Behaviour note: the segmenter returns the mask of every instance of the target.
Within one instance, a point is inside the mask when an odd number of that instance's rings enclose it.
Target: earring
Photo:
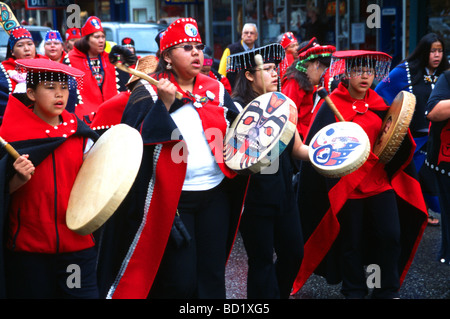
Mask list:
[[[169,62],[166,67],[167,70],[172,70],[172,64]]]

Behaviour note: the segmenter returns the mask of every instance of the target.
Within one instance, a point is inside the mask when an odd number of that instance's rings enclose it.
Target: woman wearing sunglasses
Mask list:
[[[245,185],[237,185],[233,178],[236,174],[225,166],[223,158],[223,141],[226,131],[238,113],[233,101],[220,82],[200,73],[203,63],[203,48],[196,21],[190,18],[181,18],[172,23],[160,38],[161,54],[158,67],[152,76],[160,82],[156,86],[142,80],[137,84],[131,95],[121,121],[140,130],[144,144],[144,153],[140,172],[128,197],[105,227],[103,243],[107,243],[101,249],[99,270],[101,290],[110,298],[225,298],[225,264],[235,235],[244,193]],[[182,98],[175,97],[177,92],[182,93]]]

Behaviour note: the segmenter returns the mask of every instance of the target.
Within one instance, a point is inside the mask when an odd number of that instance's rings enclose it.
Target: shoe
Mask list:
[[[436,218],[432,216],[429,216],[428,219],[428,225],[431,226],[438,226],[440,225],[440,221]]]

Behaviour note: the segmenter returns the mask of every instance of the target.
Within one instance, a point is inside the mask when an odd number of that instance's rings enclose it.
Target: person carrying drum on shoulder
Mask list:
[[[6,298],[98,298],[96,271],[97,253],[92,235],[81,236],[68,228],[66,224],[66,214],[70,193],[86,153],[98,135],[73,114],[65,110],[69,94],[69,85],[77,85],[84,73],[78,70],[60,63],[44,59],[21,59],[16,62],[21,71],[26,72],[27,95],[32,105],[24,104],[11,95],[0,132],[1,136],[15,147],[21,156],[14,160],[9,156],[3,156],[1,162],[2,188],[1,195],[8,197],[2,199],[1,203],[8,203],[6,226],[5,258],[0,258],[1,263],[5,260]],[[0,291],[3,291],[4,283],[0,283]]]
[[[280,298],[287,299],[290,294],[293,282],[300,266],[303,255],[303,242],[299,215],[292,183],[292,167],[291,158],[308,160],[308,147],[302,143],[299,134],[293,124],[294,136],[277,160],[278,166],[274,172],[271,165],[259,173],[251,175],[245,201],[244,210],[240,225],[240,231],[248,257],[247,297],[251,299],[256,298]],[[235,89],[232,96],[235,102],[239,108],[244,108],[251,102],[266,92],[274,92],[271,99],[272,105],[277,105],[288,98],[277,91],[279,82],[278,69],[279,64],[283,61],[285,54],[283,47],[277,43],[273,43],[260,48],[228,57],[228,68],[237,73]],[[262,139],[263,134],[271,135],[281,129],[274,128],[274,124],[267,125],[264,131],[259,133]],[[273,117],[272,113],[261,106],[261,116],[269,119]],[[259,66],[255,61],[255,55],[261,55],[263,64]],[[251,112],[248,118],[258,122],[260,118],[253,118],[256,113]],[[272,259],[275,251],[277,257],[276,262]],[[297,118],[296,110],[292,117]]]
[[[132,189],[122,205],[105,225],[99,260],[99,279],[102,297],[115,298],[225,298],[225,264],[236,234],[246,183],[241,188],[229,185],[236,174],[223,163],[223,141],[226,131],[238,113],[231,98],[220,82],[200,73],[203,63],[203,45],[195,19],[181,18],[173,22],[162,35],[160,39],[161,52],[158,66],[152,76],[159,81],[155,86],[141,79],[131,94],[121,122],[136,128],[141,133],[144,144],[144,153],[141,167]]]
[[[413,177],[415,173],[411,158],[415,146],[409,133],[390,162],[383,164],[371,150],[367,159],[358,169],[339,178],[327,177],[318,174],[308,162],[303,162],[300,171],[298,201],[305,241],[305,256],[294,286],[294,292],[298,291],[313,272],[324,276],[330,284],[336,284],[342,281],[342,294],[347,298],[364,298],[368,293],[368,288],[374,288],[372,298],[398,298],[400,286],[408,269],[427,222],[427,213],[418,181]],[[357,123],[367,134],[372,150],[382,129],[382,123],[388,107],[380,96],[370,88],[374,79],[381,80],[388,74],[391,57],[381,51],[335,51],[330,67],[332,76],[344,74],[346,79],[330,94],[329,98],[345,121]],[[326,99],[314,117],[305,143],[309,143],[314,135],[325,126],[336,122],[336,116],[331,109]],[[345,160],[352,153],[353,139],[343,140],[339,149],[331,149],[327,154],[334,157],[338,163]],[[375,282],[374,287],[367,287],[364,265],[371,265],[376,268],[379,281]],[[333,131],[329,130],[325,133],[331,138]]]

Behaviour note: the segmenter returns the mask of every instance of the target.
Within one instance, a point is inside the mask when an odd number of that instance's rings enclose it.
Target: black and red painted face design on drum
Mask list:
[[[264,109],[260,104],[260,100],[251,102],[247,109],[242,113],[235,128],[235,134],[227,144],[224,150],[224,154],[225,160],[229,160],[234,156],[241,156],[240,165],[242,169],[246,168],[256,163],[262,154],[271,146],[273,142],[277,140],[288,120],[284,114],[280,107],[286,100],[283,96],[273,93],[268,103]]]

